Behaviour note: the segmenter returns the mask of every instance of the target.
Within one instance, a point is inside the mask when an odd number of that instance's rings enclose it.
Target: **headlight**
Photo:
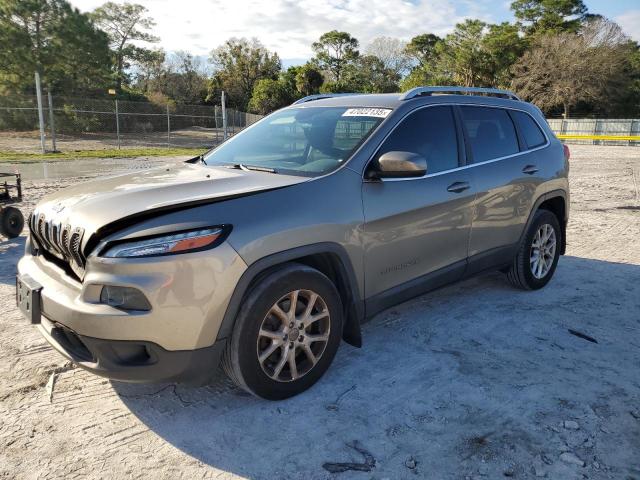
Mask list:
[[[189,231],[167,235],[156,236],[134,241],[127,241],[110,246],[101,254],[101,256],[111,258],[142,257],[147,257],[167,255],[201,250],[213,247],[223,239],[224,227],[216,227]]]

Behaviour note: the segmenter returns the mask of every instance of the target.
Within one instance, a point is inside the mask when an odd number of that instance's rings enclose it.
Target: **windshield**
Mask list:
[[[240,168],[260,167],[284,174],[314,176],[330,172],[341,166],[389,113],[390,109],[370,108],[324,107],[289,108],[273,113],[203,156],[206,165],[234,165]]]

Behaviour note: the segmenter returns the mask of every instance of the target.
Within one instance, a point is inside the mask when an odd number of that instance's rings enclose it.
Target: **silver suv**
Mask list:
[[[361,346],[360,324],[383,309],[435,288],[489,270],[501,269],[518,288],[537,289],[547,285],[564,250],[569,201],[568,152],[552,133],[538,109],[504,90],[422,86],[400,95],[321,95],[308,97],[270,115],[209,152],[180,166],[132,173],[82,184],[51,194],[38,204],[29,220],[30,238],[18,266],[17,303],[55,349],[85,369],[118,380],[140,382],[160,381],[207,382],[220,362],[236,384],[266,399],[283,399],[310,388],[330,366],[341,340]]]

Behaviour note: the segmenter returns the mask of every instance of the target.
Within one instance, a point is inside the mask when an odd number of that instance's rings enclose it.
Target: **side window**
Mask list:
[[[378,153],[380,155],[390,151],[405,151],[419,154],[427,160],[427,173],[429,174],[451,169],[458,167],[458,155],[456,125],[451,107],[431,107],[423,108],[411,114],[400,123],[382,145]]]
[[[510,112],[516,123],[521,133],[525,140],[528,149],[536,148],[544,144],[546,140],[544,135],[540,128],[531,116],[524,112],[514,110]]]
[[[463,121],[470,141],[474,164],[481,162],[514,154],[520,152],[515,128],[508,113],[504,109],[498,108],[467,106],[461,106]]]

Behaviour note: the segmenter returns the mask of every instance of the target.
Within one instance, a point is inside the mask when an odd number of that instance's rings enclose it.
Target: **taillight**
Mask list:
[[[567,162],[570,158],[570,156],[571,156],[569,147],[565,144],[563,144],[564,156],[564,157]]]

